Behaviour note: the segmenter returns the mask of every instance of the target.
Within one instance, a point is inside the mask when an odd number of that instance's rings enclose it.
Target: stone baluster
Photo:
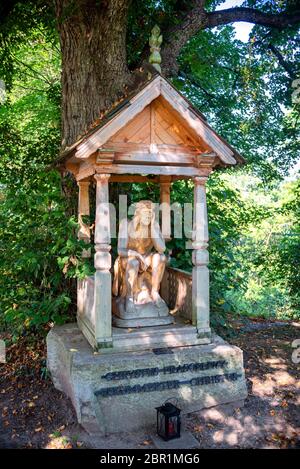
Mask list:
[[[94,265],[96,270],[95,275],[95,289],[94,293],[95,307],[95,337],[99,348],[109,347],[112,346],[112,323],[111,300],[111,275],[110,271],[111,265],[110,224],[109,201],[109,195],[108,182],[111,174],[95,174],[96,186],[96,208],[95,235],[94,239],[95,243],[95,248]]]
[[[84,223],[82,217],[85,216],[89,216],[90,214],[89,193],[89,189],[90,181],[86,180],[84,181],[79,181],[78,184],[79,188],[78,209],[78,218],[79,226],[78,235],[78,239],[83,240],[87,243],[90,243],[90,227]],[[84,249],[82,252],[82,257],[90,257],[91,253],[90,249]]]
[[[199,338],[206,337],[210,337],[211,331],[210,332],[209,307],[209,271],[207,266],[209,261],[208,244],[208,223],[205,185],[207,177],[196,177],[194,180],[194,211],[192,247],[193,247],[192,259],[194,265],[192,273],[192,312],[193,324],[196,325]]]

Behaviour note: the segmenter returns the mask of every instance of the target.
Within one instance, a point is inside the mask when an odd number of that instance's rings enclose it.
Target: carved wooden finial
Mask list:
[[[151,35],[149,40],[150,50],[151,53],[149,58],[149,62],[160,74],[161,72],[161,65],[160,67],[161,62],[160,47],[162,43],[162,36],[160,33],[160,29],[158,25],[155,25],[151,31]]]

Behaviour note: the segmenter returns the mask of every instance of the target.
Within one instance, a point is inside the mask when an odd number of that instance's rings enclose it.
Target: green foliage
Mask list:
[[[291,105],[292,92],[291,79],[284,68],[278,65],[277,59],[268,48],[271,41],[276,46],[292,70],[296,74],[299,61],[299,31],[287,31],[279,36],[269,32],[268,41],[254,32],[249,43],[245,44],[234,38],[234,30],[231,25],[213,30],[202,31],[190,41],[181,55],[179,77],[174,81],[176,86],[203,112],[213,126],[247,159],[249,172],[256,173],[267,185],[273,180],[288,174],[289,169],[299,160],[299,126],[296,119],[287,110]]]
[[[282,290],[287,296],[290,303],[290,307],[293,312],[295,317],[299,317],[300,309],[300,292],[299,288],[300,282],[300,179],[284,185],[278,210],[277,220],[281,218],[280,230],[274,232],[271,236],[266,250],[265,257],[268,261],[269,268],[266,273],[268,284],[273,285],[280,285]]]
[[[15,67],[9,99],[0,108],[0,242],[0,325],[12,327],[16,331],[49,323],[49,321],[64,322],[75,308],[75,285],[73,279],[89,273],[89,265],[79,259],[83,246],[76,239],[77,224],[72,216],[66,218],[66,200],[62,190],[59,172],[49,168],[59,152],[60,138],[60,126],[59,107],[60,95],[58,86],[60,69],[59,55],[47,40],[43,30],[35,31],[23,46],[19,44],[11,50],[15,58]]]
[[[300,247],[299,224],[299,179],[288,183],[284,182],[271,188],[264,188],[259,178],[246,175],[242,169],[223,172],[216,172],[211,175],[208,181],[207,197],[208,205],[210,242],[209,241],[212,323],[214,327],[227,328],[228,313],[289,319],[300,319],[299,297],[299,257]],[[167,246],[171,252],[171,265],[184,270],[192,271],[191,250],[186,248],[188,239],[184,237],[180,239],[172,239]],[[193,201],[193,190],[192,183],[185,181],[176,181],[172,187],[172,202],[184,203]],[[134,185],[132,193],[132,201],[147,198],[158,201],[157,187]]]
[[[248,202],[259,215],[256,221],[248,224],[239,234],[238,243],[232,247],[232,252],[236,261],[232,267],[238,281],[231,290],[223,289],[225,299],[231,306],[232,311],[252,316],[260,316],[289,319],[299,319],[300,315],[299,298],[299,253],[300,247],[299,224],[299,180],[287,183],[283,183],[278,187],[267,193],[254,181],[255,192],[247,193]]]
[[[80,254],[83,248],[83,244],[77,241],[76,235],[77,225],[73,217],[66,219],[65,208],[65,200],[62,194],[60,176],[55,170],[47,171],[35,167],[34,158],[31,163],[28,157],[26,171],[20,172],[21,176],[19,180],[7,180],[5,189],[2,193],[1,199],[0,232],[0,266],[1,322],[20,330],[24,327],[38,326],[53,321],[59,323],[64,322],[75,309],[75,289],[74,278],[84,276],[90,273],[89,265],[80,260]],[[43,147],[35,147],[41,158],[43,154]],[[47,139],[47,148],[49,152],[51,140]]]

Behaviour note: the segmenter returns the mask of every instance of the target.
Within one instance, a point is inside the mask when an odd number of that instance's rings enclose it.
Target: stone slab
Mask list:
[[[204,334],[200,338],[196,328],[196,327],[177,319],[175,324],[167,325],[137,328],[124,329],[115,327],[113,329],[113,349],[110,353],[114,351],[124,351],[151,350],[154,348],[168,348],[195,345],[209,344],[211,341],[211,337]]]
[[[117,327],[124,328],[148,327],[155,326],[167,325],[172,324],[174,320],[172,316],[171,315],[159,317],[159,316],[156,317],[140,318],[124,319],[119,317],[115,315],[114,317],[113,315],[113,325]]]
[[[178,449],[194,449],[199,448],[199,442],[190,432],[186,431],[182,431],[180,438],[173,439],[168,441],[165,441],[157,435],[151,436],[153,442],[155,447],[162,450],[169,449],[177,450]]]
[[[210,331],[197,331],[196,327],[176,317],[173,324],[157,326],[126,328],[113,327],[112,332],[112,347],[102,348],[100,353],[118,353],[122,351],[152,350],[154,348],[177,347],[181,346],[207,344],[211,343],[211,336]],[[93,331],[92,327],[87,320],[82,321],[81,317],[77,317],[78,326],[88,341],[96,351],[98,349],[96,341],[93,335]],[[74,330],[76,330],[76,325],[74,325]]]
[[[104,434],[120,432],[137,431],[143,428],[153,428],[156,418],[156,407],[161,405],[167,399],[175,397],[183,414],[218,405],[245,399],[247,395],[243,365],[242,351],[237,347],[230,345],[217,336],[213,336],[211,344],[166,348],[167,353],[157,353],[157,349],[151,350],[108,352],[93,352],[90,346],[75,324],[68,324],[61,326],[55,326],[47,335],[47,363],[55,386],[69,396],[75,409],[79,423],[89,432]]]

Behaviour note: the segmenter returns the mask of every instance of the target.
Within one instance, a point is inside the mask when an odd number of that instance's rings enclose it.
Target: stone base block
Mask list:
[[[166,399],[175,398],[183,413],[191,412],[221,404],[244,400],[247,395],[243,365],[243,355],[240,349],[227,343],[219,337],[213,335],[211,344],[128,352],[94,352],[75,324],[55,326],[47,336],[47,357],[48,365],[55,387],[64,392],[70,397],[76,411],[78,420],[88,432],[102,434],[137,431],[143,428],[153,428],[156,420],[156,407],[161,405]]]

